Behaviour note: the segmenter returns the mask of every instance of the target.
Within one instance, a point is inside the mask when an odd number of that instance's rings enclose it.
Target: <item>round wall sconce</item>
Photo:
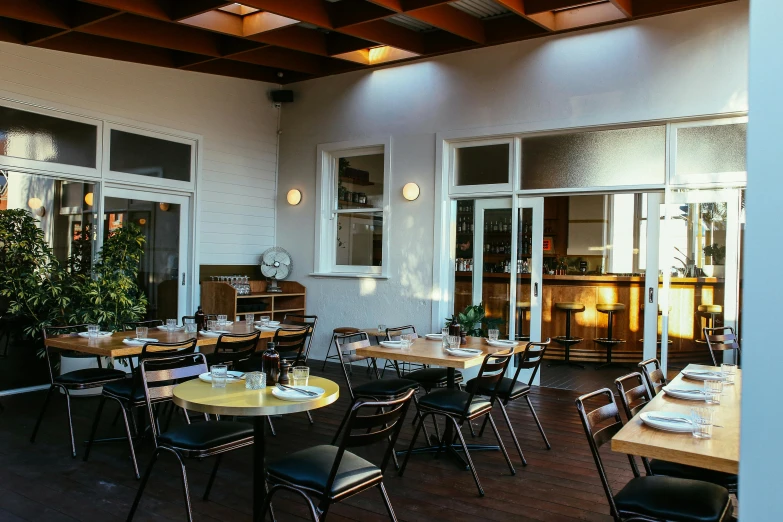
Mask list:
[[[158,204],[161,211],[165,212],[169,211],[170,207],[170,204],[168,203],[162,202]]]
[[[140,218],[138,222],[139,222],[140,225],[146,225],[147,221],[145,218]]]
[[[290,189],[287,194],[287,202],[293,206],[297,205],[301,202],[302,196],[301,192],[297,189]]]
[[[411,182],[404,185],[402,192],[404,198],[409,201],[413,201],[417,199],[420,194],[420,190],[419,186],[415,183]]]
[[[45,210],[42,200],[36,197],[28,199],[28,206],[32,211],[33,214],[39,217],[43,217],[45,214]]]
[[[94,192],[90,192],[85,195],[84,200],[85,204],[88,206],[92,206],[94,201]]]

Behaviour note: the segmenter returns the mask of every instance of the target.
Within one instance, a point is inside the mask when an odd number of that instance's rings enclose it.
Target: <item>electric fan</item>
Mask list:
[[[269,283],[266,291],[270,293],[282,293],[283,289],[278,286],[277,281],[286,279],[291,272],[293,265],[291,255],[284,249],[280,247],[272,247],[265,251],[261,256],[261,265],[260,266],[262,275],[268,279]]]

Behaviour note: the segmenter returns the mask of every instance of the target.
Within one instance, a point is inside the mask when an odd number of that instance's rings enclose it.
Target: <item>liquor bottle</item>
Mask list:
[[[461,233],[463,231],[462,226],[462,218],[459,218],[458,220],[457,229],[457,233]]]
[[[280,370],[280,356],[275,347],[275,342],[268,342],[267,348],[262,355],[262,368],[266,376],[267,385],[269,386],[277,384]]]
[[[201,306],[199,306],[195,314],[195,322],[197,326],[198,331],[206,330],[206,315],[203,311]]]
[[[474,231],[474,224],[472,220],[470,222],[470,230],[469,230],[472,234]]]

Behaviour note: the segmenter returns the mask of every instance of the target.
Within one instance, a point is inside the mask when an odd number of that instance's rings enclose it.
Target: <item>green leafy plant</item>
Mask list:
[[[712,264],[719,265],[725,264],[724,263],[726,252],[726,247],[715,243],[714,244],[705,246],[703,249],[704,255],[712,258]]]
[[[455,314],[453,317],[446,319],[446,326],[456,321],[460,325],[462,330],[469,336],[487,336],[487,330],[497,328],[502,319],[487,318],[485,314],[485,310],[482,302],[478,305],[468,305],[463,312]]]

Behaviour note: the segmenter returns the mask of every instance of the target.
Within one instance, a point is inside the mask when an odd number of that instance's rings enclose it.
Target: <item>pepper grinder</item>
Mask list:
[[[280,364],[280,373],[278,379],[278,383],[282,385],[289,385],[292,366],[290,362],[284,360]]]

